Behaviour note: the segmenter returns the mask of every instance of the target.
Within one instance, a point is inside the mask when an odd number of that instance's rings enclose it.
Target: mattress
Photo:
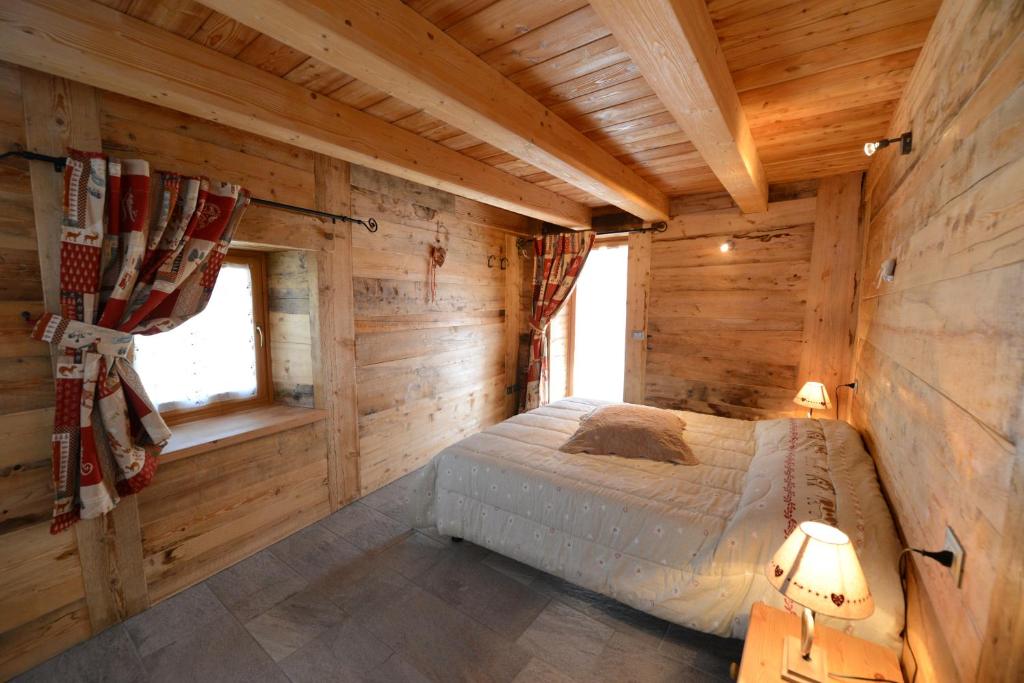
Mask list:
[[[819,617],[819,622],[898,650],[904,614],[902,589],[897,571],[898,540],[871,461],[857,432],[844,422],[812,419],[745,421],[682,411],[686,439],[701,464],[688,466],[603,455],[567,454],[557,450],[576,429],[582,416],[604,402],[571,397],[511,418],[444,449],[414,477],[409,508],[416,526],[435,526],[441,534],[463,538],[672,622],[719,636],[744,637],[752,604],[758,600],[794,613],[801,609],[769,586],[763,569],[786,536],[802,520],[824,520],[846,531],[855,545],[876,603],[874,615],[860,622]]]

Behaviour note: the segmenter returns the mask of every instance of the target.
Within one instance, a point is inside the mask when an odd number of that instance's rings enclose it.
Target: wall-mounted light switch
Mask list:
[[[880,267],[876,286],[880,286],[882,282],[893,282],[895,278],[895,273],[897,261],[893,257],[883,262]]]
[[[645,339],[645,332],[642,330],[632,330],[631,335],[631,339],[641,341]]]

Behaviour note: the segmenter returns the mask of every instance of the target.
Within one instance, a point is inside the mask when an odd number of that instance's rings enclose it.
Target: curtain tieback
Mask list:
[[[135,337],[131,334],[70,319],[46,312],[36,324],[31,334],[32,338],[50,343],[63,349],[90,350],[105,356],[130,359]]]
[[[538,327],[531,322],[527,324],[531,330],[539,335],[544,335],[548,326]]]

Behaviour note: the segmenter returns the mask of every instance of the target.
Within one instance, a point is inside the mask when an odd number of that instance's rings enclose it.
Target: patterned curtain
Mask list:
[[[153,335],[175,327],[203,310],[211,294],[234,230],[250,198],[236,185],[161,173],[152,179],[147,161],[109,159],[103,155],[71,151],[64,173],[64,215],[61,228],[60,265],[60,315],[45,313],[31,336],[57,346],[55,427],[51,443],[55,502],[51,534],[64,530],[81,518],[99,517],[113,508],[121,496],[139,492],[153,480],[157,455],[171,433],[148,397],[132,365],[134,334]]]
[[[526,388],[522,395],[520,411],[531,410],[549,401],[549,366],[547,336],[549,324],[571,293],[596,237],[592,230],[538,237],[534,240],[535,254],[534,277],[533,312],[530,322],[530,341]]]

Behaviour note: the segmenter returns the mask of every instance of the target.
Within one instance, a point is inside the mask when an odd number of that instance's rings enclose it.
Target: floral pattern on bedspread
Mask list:
[[[843,423],[805,419],[751,422],[685,412],[685,437],[701,464],[694,466],[556,451],[577,428],[579,418],[602,402],[571,398],[516,416],[442,450],[419,475],[410,501],[416,526],[436,526],[441,534],[458,536],[681,625],[725,636],[743,636],[751,604],[758,599],[785,609],[782,599],[763,576],[763,567],[794,525],[806,519],[825,519],[840,526],[854,538],[878,604],[875,617],[864,622],[850,622],[847,630],[894,647],[902,624],[902,594],[895,571],[896,536],[877,485],[873,467],[855,431]]]

